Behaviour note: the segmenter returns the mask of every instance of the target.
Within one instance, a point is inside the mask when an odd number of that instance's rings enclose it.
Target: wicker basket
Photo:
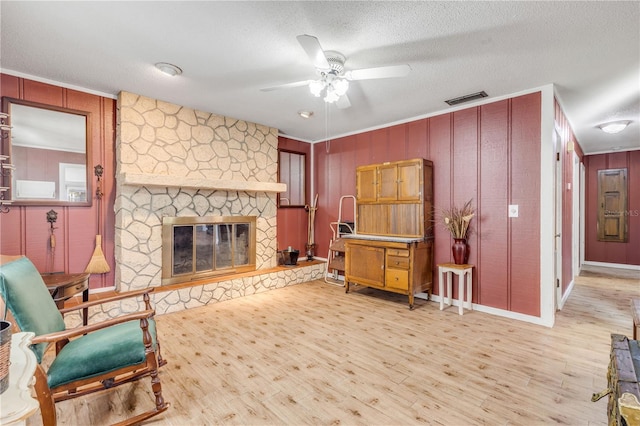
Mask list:
[[[0,395],[8,388],[9,382],[10,347],[11,343],[11,324],[7,321],[1,320],[0,323]]]

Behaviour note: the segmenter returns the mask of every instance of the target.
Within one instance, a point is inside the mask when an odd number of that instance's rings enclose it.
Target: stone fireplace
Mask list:
[[[116,264],[115,279],[118,292],[157,287],[152,294],[158,313],[176,311],[323,277],[324,267],[318,264],[294,270],[279,270],[277,266],[276,193],[284,191],[285,186],[277,182],[278,137],[277,129],[187,108],[122,91],[118,98],[116,147],[115,252]],[[163,286],[163,221],[170,218],[235,217],[255,217],[255,272],[247,274],[243,268],[241,276],[217,277],[215,272],[196,286],[170,283]]]

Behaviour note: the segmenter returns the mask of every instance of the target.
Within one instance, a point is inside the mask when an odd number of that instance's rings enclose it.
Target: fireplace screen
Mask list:
[[[255,270],[255,217],[179,217],[179,218],[163,218],[163,284],[168,284],[204,278],[211,275],[230,274]]]

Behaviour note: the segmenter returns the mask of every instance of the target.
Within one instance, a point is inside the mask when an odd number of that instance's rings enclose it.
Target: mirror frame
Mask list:
[[[10,177],[10,186],[8,198],[11,200],[11,205],[18,206],[61,206],[88,207],[92,205],[93,196],[92,175],[93,168],[92,166],[91,145],[91,113],[87,111],[83,111],[20,99],[8,97],[2,97],[2,111],[10,115],[9,122],[11,125],[11,105],[14,104],[64,113],[73,114],[85,117],[85,144],[86,186],[87,200],[76,202],[72,201],[23,199],[14,199],[13,194],[13,176]],[[9,161],[15,166],[12,157],[12,139],[8,131],[8,137],[3,134],[2,143],[2,152],[10,156]]]
[[[278,149],[278,182],[287,184],[287,193],[289,190],[289,181],[283,181],[282,177],[281,158],[281,154],[285,153],[298,155],[302,157],[302,163],[304,166],[304,171],[301,178],[302,179],[301,186],[304,193],[303,200],[303,204],[281,204],[282,193],[277,193],[277,208],[304,208],[307,204],[306,200],[307,196],[306,180],[307,178],[307,162],[306,153],[283,149]]]

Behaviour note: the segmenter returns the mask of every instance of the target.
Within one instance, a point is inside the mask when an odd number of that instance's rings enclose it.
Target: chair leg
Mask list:
[[[39,404],[43,423],[44,426],[55,426],[57,422],[55,404],[47,382],[47,376],[41,365],[37,365],[35,372],[35,379],[36,379],[34,387]]]
[[[150,372],[151,378],[151,383],[153,394],[154,392],[156,406],[156,410],[160,410],[163,411],[167,408],[167,404],[164,400],[162,395],[161,382],[158,376],[158,371],[157,367]]]
[[[161,383],[158,374],[157,364],[150,372],[152,389],[156,399],[155,403],[156,405],[155,409],[150,410],[133,417],[127,419],[112,426],[125,426],[136,425],[165,411],[169,408],[170,404],[164,401],[161,389]]]
[[[167,362],[162,356],[161,353],[161,348],[159,340],[156,331],[156,339],[157,351],[157,355],[158,367],[161,367],[168,363]]]

